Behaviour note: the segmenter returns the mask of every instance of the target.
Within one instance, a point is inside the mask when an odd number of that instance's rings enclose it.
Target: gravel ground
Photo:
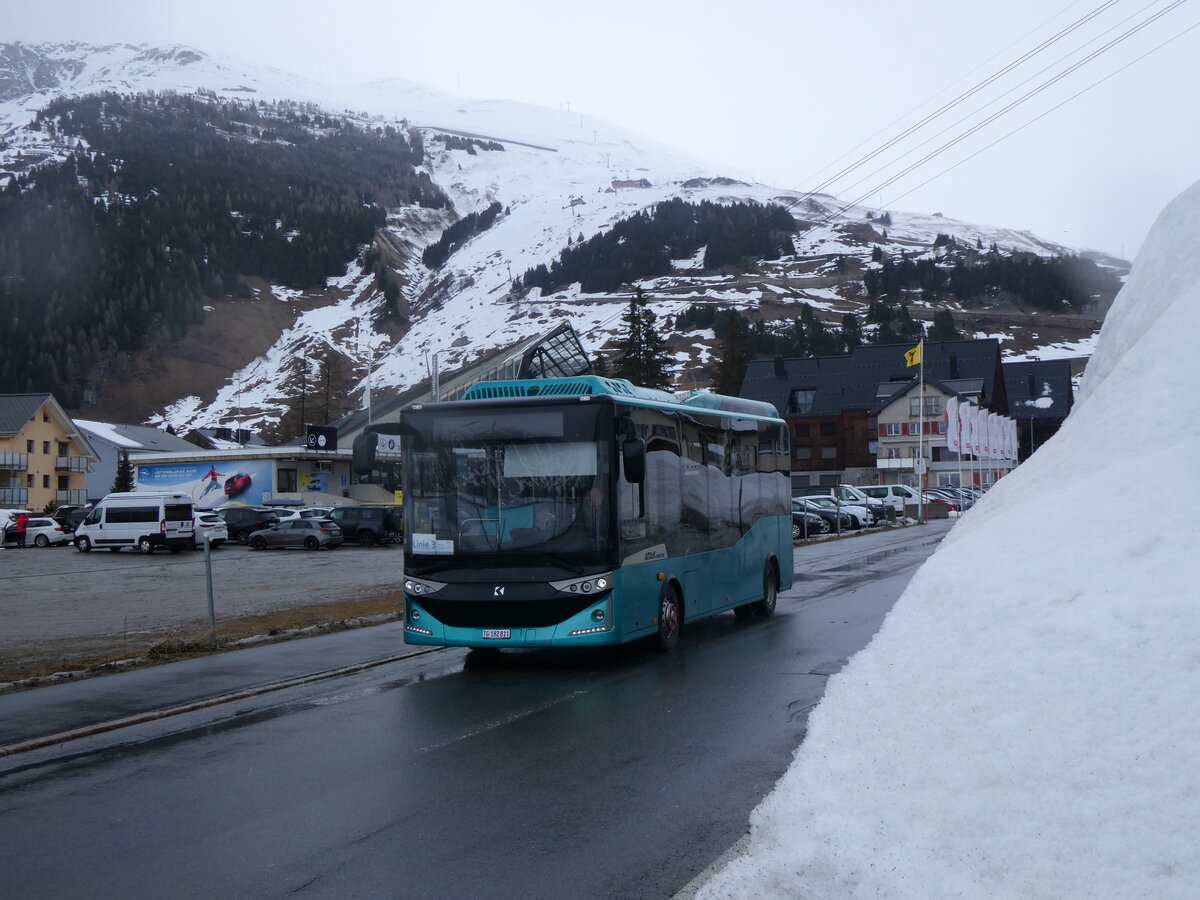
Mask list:
[[[198,633],[208,635],[207,579],[203,552],[172,554],[161,550],[148,557],[128,551],[79,553],[70,547],[0,551],[0,671],[42,660],[104,657],[115,659],[140,654],[161,641],[191,639]],[[367,548],[347,545],[335,551],[276,550],[257,552],[230,543],[212,552],[213,593],[217,624],[325,605],[345,617],[348,603],[381,600],[399,592],[403,554],[398,546]]]

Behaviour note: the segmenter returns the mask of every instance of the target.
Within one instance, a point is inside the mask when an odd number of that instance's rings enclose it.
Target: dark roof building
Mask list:
[[[1009,414],[1017,423],[1018,436],[1020,440],[1020,461],[1025,460],[1035,450],[1056,433],[1073,406],[1073,384],[1071,374],[1071,361],[1067,359],[1005,363],[1003,369],[1009,405]]]
[[[793,471],[799,473],[796,484],[820,483],[842,478],[865,479],[876,468],[875,441],[877,434],[873,417],[896,396],[910,388],[921,370],[906,364],[905,354],[912,344],[866,345],[843,355],[793,359],[755,360],[749,364],[740,393],[742,397],[772,403],[793,428]],[[924,342],[924,377],[949,393],[964,395],[995,413],[1008,414],[1008,399],[997,339]]]

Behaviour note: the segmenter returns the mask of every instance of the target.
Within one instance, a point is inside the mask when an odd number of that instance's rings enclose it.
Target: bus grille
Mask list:
[[[442,624],[452,627],[475,628],[509,627],[522,628],[543,627],[555,625],[582,611],[600,599],[600,595],[583,595],[560,598],[516,601],[487,599],[483,600],[449,600],[431,596],[419,598],[419,604]]]

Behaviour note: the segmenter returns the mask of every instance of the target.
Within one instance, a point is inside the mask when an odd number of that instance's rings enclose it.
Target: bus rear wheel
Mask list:
[[[683,616],[682,601],[675,586],[670,584],[664,587],[660,599],[658,620],[657,641],[660,649],[669,652],[675,649],[678,645]]]
[[[764,618],[770,617],[774,612],[777,604],[778,580],[772,565],[769,561],[765,567],[763,582],[764,588],[764,594],[763,599],[753,604],[753,609],[756,614]]]

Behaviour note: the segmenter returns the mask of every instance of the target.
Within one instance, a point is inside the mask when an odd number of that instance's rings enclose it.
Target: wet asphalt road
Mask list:
[[[771,620],[742,623],[729,614],[690,627],[678,652],[665,657],[644,644],[600,652],[513,652],[491,658],[452,649],[430,653],[360,672],[0,761],[0,895],[16,897],[232,897],[671,897],[744,833],[749,813],[784,771],[828,680],[870,637],[945,528],[929,526],[815,545],[797,555],[798,580]]]

